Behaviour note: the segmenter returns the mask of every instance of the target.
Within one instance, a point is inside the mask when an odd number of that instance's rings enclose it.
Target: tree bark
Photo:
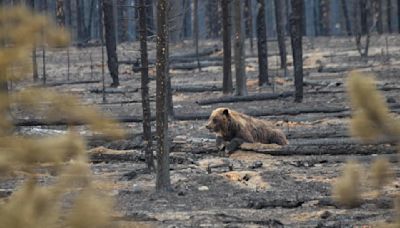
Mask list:
[[[65,5],[66,11],[66,15],[68,27],[71,29],[72,27],[72,13],[71,0],[67,0]],[[33,1],[35,0],[31,0]]]
[[[199,21],[198,12],[198,0],[194,0],[194,22],[193,20],[194,26],[193,24],[194,32],[194,43],[196,55],[197,61],[197,66],[199,71],[201,71],[201,67],[199,57],[199,24],[198,19]]]
[[[259,86],[269,85],[268,70],[268,63],[267,42],[266,32],[265,10],[265,0],[258,0],[258,5],[257,3],[258,8],[257,19],[257,43],[258,51],[259,73]]]
[[[77,27],[77,31],[78,37],[77,37],[79,42],[83,42],[85,34],[85,19],[84,2],[81,1],[83,0],[76,0],[76,12],[77,16],[76,17]],[[108,0],[104,0],[106,1]]]
[[[346,32],[348,36],[351,36],[352,34],[350,19],[347,6],[346,2],[348,1],[345,0],[341,0],[341,6],[344,18],[345,24]]]
[[[38,69],[36,51],[37,49],[35,44],[32,49],[32,61],[33,79],[35,83],[37,81],[39,77],[38,76]],[[29,0],[28,3],[28,5],[33,12],[35,9],[35,0]]]
[[[295,86],[295,102],[302,102],[303,96],[303,59],[302,46],[302,42],[303,24],[302,26],[303,21],[304,1],[302,0],[291,0],[292,14],[290,19],[291,29],[291,38],[293,57],[294,66]]]
[[[170,144],[168,134],[168,114],[166,108],[167,82],[168,72],[168,53],[167,49],[168,43],[168,28],[167,15],[168,5],[167,0],[158,0],[157,3],[157,56],[156,73],[157,77],[156,86],[156,121],[157,143],[157,162],[156,185],[156,190],[160,192],[170,190],[171,186],[169,166],[169,156]]]
[[[107,61],[108,67],[111,77],[113,81],[111,85],[111,87],[118,87],[119,85],[118,68],[118,59],[116,51],[116,35],[115,20],[112,0],[103,0],[103,14],[104,22],[103,22],[105,29],[105,37],[107,53],[107,57],[108,57]]]
[[[43,84],[46,84],[47,77],[46,66],[46,51],[45,46],[43,43],[42,50],[42,80]],[[43,3],[42,8],[43,6],[42,11],[46,14],[48,10],[48,4],[47,0],[44,0]],[[44,40],[43,42],[45,42]]]
[[[229,11],[231,3],[231,0],[222,0],[221,3],[222,15],[222,19],[223,45],[223,94],[228,94],[232,93],[233,89],[231,63],[231,30],[230,13]]]
[[[245,33],[250,42],[250,47],[252,54],[253,52],[253,19],[252,4],[252,0],[246,0],[244,1],[245,7],[244,5],[245,13],[245,22],[246,26],[245,29]]]
[[[183,22],[184,15],[183,12],[184,12],[183,5],[181,0],[170,0],[169,3],[169,10],[167,16],[168,14],[169,30],[170,28],[169,35],[170,41],[174,43],[180,42],[182,40]]]
[[[275,10],[276,24],[278,43],[280,59],[280,65],[281,69],[287,69],[287,58],[286,47],[284,29],[284,16],[283,9],[282,0],[274,0],[275,4]]]
[[[242,0],[234,0],[233,10],[234,12],[234,20],[233,18],[235,31],[234,40],[234,48],[235,46],[234,52],[235,64],[236,84],[236,90],[235,92],[237,96],[247,95],[247,91],[245,65],[244,39],[243,33],[242,22]]]
[[[57,0],[56,3],[56,17],[58,26],[63,27],[65,26],[65,17],[64,4],[64,0]]]
[[[393,32],[392,19],[392,0],[387,0],[386,12],[387,16],[387,20],[388,32],[391,33]]]
[[[220,17],[218,17],[218,1],[212,0],[206,0],[205,2],[206,9],[205,16],[206,24],[207,38],[217,38],[219,37],[219,33],[221,29],[220,21]]]
[[[149,89],[148,82],[149,84],[148,69],[148,65],[147,42],[147,27],[146,0],[140,0],[139,11],[140,40],[141,52],[141,87],[142,99],[143,121],[143,140],[145,145],[144,148],[146,163],[149,170],[154,170],[154,159],[152,149],[151,121],[150,101],[149,96]]]

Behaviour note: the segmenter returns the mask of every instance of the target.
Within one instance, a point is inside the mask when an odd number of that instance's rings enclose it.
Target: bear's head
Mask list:
[[[215,109],[211,114],[207,123],[206,128],[212,132],[214,132],[218,133],[222,132],[228,128],[228,125],[230,121],[230,110],[227,108],[217,108],[219,109]]]

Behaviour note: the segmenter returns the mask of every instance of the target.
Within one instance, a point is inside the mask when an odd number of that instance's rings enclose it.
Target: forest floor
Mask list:
[[[197,120],[175,120],[170,122],[169,133],[172,142],[171,157],[171,170],[172,191],[165,194],[155,193],[155,174],[146,172],[142,149],[141,122],[123,123],[130,135],[129,139],[115,141],[89,140],[95,184],[99,189],[116,198],[114,222],[128,226],[135,224],[164,227],[341,227],[372,225],[396,220],[393,200],[399,192],[400,182],[400,169],[395,148],[389,145],[362,145],[347,132],[351,112],[346,91],[346,80],[349,70],[356,69],[375,74],[379,86],[396,114],[400,109],[400,74],[400,38],[396,36],[386,37],[382,37],[372,37],[369,58],[363,61],[360,57],[351,38],[315,38],[312,43],[306,39],[304,47],[305,87],[304,102],[295,104],[291,96],[276,99],[202,105],[195,102],[211,98],[222,97],[222,91],[217,91],[222,85],[222,68],[220,64],[221,50],[204,57],[202,62],[211,66],[190,70],[171,69],[172,86],[178,89],[173,93],[174,109],[177,116],[209,115],[213,109],[223,106],[247,113],[258,113],[260,117],[270,121],[288,135],[290,149],[280,148],[273,150],[252,149],[252,144],[226,157],[221,157],[215,147],[215,136],[205,129],[206,118],[202,117]],[[140,73],[133,73],[130,65],[120,65],[120,88],[110,89],[111,79],[106,78],[107,91],[106,102],[102,102],[102,93],[94,93],[102,88],[102,83],[67,84],[67,71],[67,50],[52,50],[47,52],[47,83],[55,90],[79,96],[85,104],[96,104],[111,117],[141,116]],[[363,166],[363,200],[359,207],[347,210],[331,200],[331,185],[341,173],[342,166],[349,160],[357,160]],[[247,47],[246,69],[249,94],[293,92],[292,70],[290,66],[287,78],[278,67],[277,44],[272,40],[269,44],[269,75],[273,86],[259,88],[257,84],[258,67],[255,48],[253,55]],[[70,81],[101,80],[101,47],[81,48],[70,48]],[[391,183],[384,187],[379,197],[368,182],[370,178],[370,164],[379,156],[388,157],[397,176]],[[18,127],[20,134],[33,135],[61,134],[66,130],[66,126]],[[119,45],[119,61],[134,60],[139,57],[139,43]],[[170,54],[177,56],[194,52],[191,41],[171,46]],[[0,182],[0,189],[16,189],[23,179],[15,177],[9,180]],[[152,113],[155,113],[155,80],[151,80],[150,85]],[[223,47],[219,41],[209,41],[201,44],[201,50],[214,47]],[[33,84],[30,80],[14,84],[13,89],[18,90]],[[209,91],[197,92],[184,92],[183,88],[214,88]],[[149,43],[150,60],[155,58],[155,43]],[[150,68],[150,77],[154,79],[156,69]],[[16,111],[15,115],[26,119],[26,114]],[[82,134],[89,137],[85,127],[81,127]],[[49,174],[45,179],[56,178]],[[292,61],[288,53],[289,66]]]

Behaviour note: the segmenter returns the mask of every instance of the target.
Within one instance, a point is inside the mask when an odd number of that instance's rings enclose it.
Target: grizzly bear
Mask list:
[[[210,115],[206,128],[217,134],[217,147],[221,150],[225,149],[229,152],[236,150],[244,142],[253,143],[257,142],[265,144],[273,144],[284,145],[288,144],[285,134],[280,129],[273,129],[269,123],[263,120],[257,119],[227,108],[217,108]]]

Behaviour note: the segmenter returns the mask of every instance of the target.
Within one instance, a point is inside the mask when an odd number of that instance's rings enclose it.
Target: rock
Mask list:
[[[321,219],[325,219],[329,218],[332,214],[332,213],[328,211],[325,211],[320,215]]]
[[[135,193],[141,193],[142,192],[142,188],[138,185],[137,184],[133,184],[132,188],[132,192]]]
[[[264,164],[260,161],[256,161],[252,163],[249,167],[250,169],[254,169],[261,168],[263,165]]]
[[[392,103],[390,104],[394,103],[397,103],[395,98],[391,97],[388,97],[387,99],[387,103]]]
[[[186,195],[186,192],[181,190],[182,191],[179,191],[177,195],[179,196],[183,196]]]
[[[209,188],[206,186],[201,186],[197,189],[200,191],[209,191]]]

